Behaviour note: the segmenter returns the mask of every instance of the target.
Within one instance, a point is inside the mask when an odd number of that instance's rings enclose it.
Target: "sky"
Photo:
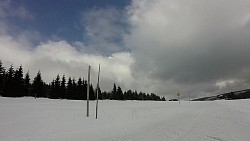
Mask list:
[[[22,65],[26,73],[28,71],[33,78],[40,69],[44,81],[48,83],[58,74],[77,78],[82,77],[87,78],[87,68],[91,65],[91,83],[96,84],[98,65],[101,64],[101,88],[108,91],[112,89],[114,82],[124,90],[130,89],[164,96],[168,99],[176,97],[177,90],[181,93],[181,98],[187,98],[189,93],[193,97],[215,95],[220,93],[249,88],[250,80],[250,0],[191,0],[187,1],[175,0],[124,0],[120,1],[114,0],[56,0],[52,1],[48,0],[39,1],[29,0],[0,0],[0,59],[7,69],[12,63],[16,68]]]

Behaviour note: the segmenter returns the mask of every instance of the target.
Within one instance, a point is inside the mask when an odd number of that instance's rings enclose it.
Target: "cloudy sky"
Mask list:
[[[114,83],[121,86],[123,90],[129,89],[151,93],[152,92],[167,98],[175,98],[178,89],[184,99],[190,93],[192,97],[198,97],[202,95],[214,95],[222,92],[250,88],[250,0],[190,0],[186,1],[174,0],[89,0],[44,0],[40,1],[28,0],[0,0],[0,59],[7,69],[12,63],[16,68],[22,65],[27,73],[28,69],[31,76],[35,76],[39,69],[45,82],[49,83],[58,74],[77,78],[82,77],[86,78],[88,65],[92,67],[91,82],[96,83],[96,76],[99,64],[101,64],[101,89],[106,90],[111,90]]]

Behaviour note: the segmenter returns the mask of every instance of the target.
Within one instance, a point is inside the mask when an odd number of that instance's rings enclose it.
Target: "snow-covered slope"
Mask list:
[[[21,98],[6,98],[0,97],[0,141],[112,141],[192,141],[250,141],[250,100],[226,101],[194,102],[181,102],[180,107],[177,102],[155,102],[123,101],[100,101],[99,106],[99,117],[95,120],[95,104],[93,100],[90,104],[90,117],[86,118],[86,101],[53,100],[47,99]]]

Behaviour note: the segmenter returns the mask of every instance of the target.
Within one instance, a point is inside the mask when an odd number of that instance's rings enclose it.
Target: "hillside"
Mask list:
[[[249,99],[250,97],[250,89],[246,89],[244,90],[234,91],[232,92],[224,93],[214,96],[205,97],[193,99],[192,101],[207,101],[220,100],[224,99],[225,100],[229,100],[244,99]]]

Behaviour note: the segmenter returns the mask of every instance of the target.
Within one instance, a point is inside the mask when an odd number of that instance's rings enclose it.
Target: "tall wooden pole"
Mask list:
[[[98,116],[98,106],[99,92],[99,86],[100,72],[100,63],[99,66],[98,76],[97,89],[97,96],[96,100],[97,98],[96,105],[96,120]]]
[[[89,98],[90,84],[90,72],[91,66],[89,66],[88,71],[88,77],[87,90],[87,117],[89,117]]]

